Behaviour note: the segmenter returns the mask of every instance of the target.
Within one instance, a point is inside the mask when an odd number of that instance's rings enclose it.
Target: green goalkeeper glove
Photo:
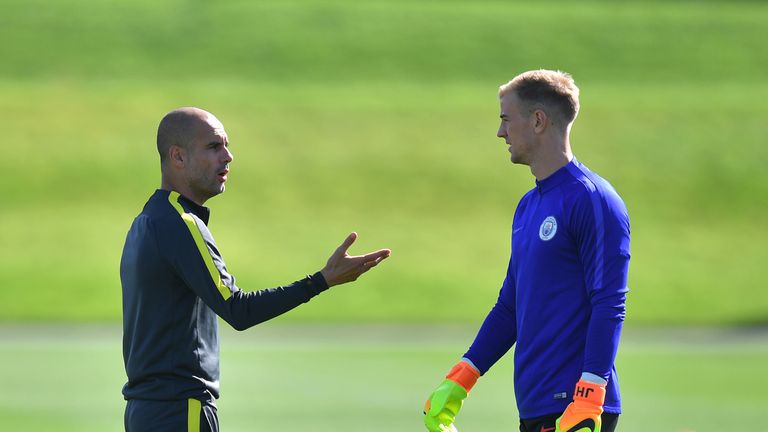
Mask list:
[[[424,409],[424,422],[428,430],[432,432],[455,431],[454,420],[469,392],[480,376],[479,372],[471,365],[465,361],[461,361],[452,368],[438,388],[432,393],[426,402]]]
[[[576,385],[573,400],[568,406],[560,418],[556,419],[556,425],[555,432],[600,432],[601,424],[601,415],[603,411],[603,406],[606,393],[606,385],[589,382],[582,379]]]

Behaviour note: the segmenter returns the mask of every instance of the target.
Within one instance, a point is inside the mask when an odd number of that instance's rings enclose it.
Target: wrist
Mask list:
[[[319,271],[315,274],[319,274],[323,281],[326,285],[329,288],[337,284],[329,277],[328,270],[324,268]]]
[[[581,380],[601,385],[605,385],[607,384],[607,380],[598,375],[588,372],[583,372],[581,376]]]
[[[319,271],[307,276],[308,288],[311,294],[316,295],[328,289],[329,286],[326,280],[321,271]]]
[[[482,375],[479,368],[468,358],[467,357],[463,357],[462,356],[461,361],[465,362],[475,370],[480,375]]]
[[[458,384],[465,389],[468,393],[480,377],[479,371],[472,365],[465,361],[459,361],[449,372],[446,376],[446,378]]]
[[[606,392],[606,384],[599,384],[590,382],[580,378],[576,385],[573,397],[574,402],[586,403],[592,405],[602,407],[604,403]]]

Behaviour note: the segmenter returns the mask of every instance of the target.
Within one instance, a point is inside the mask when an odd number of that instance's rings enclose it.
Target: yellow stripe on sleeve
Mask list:
[[[188,399],[188,432],[200,432],[200,426],[201,404],[200,400],[192,399]]]
[[[184,211],[183,207],[178,203],[179,193],[171,190],[169,197],[169,201],[179,213],[185,223],[191,234],[203,259],[212,279],[218,290],[225,300],[229,299],[231,293],[228,287],[223,284],[220,274],[214,263],[209,251],[201,235],[200,230],[192,216]]]

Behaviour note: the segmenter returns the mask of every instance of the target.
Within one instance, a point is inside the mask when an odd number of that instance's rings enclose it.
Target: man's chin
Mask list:
[[[210,199],[214,197],[223,193],[224,193],[225,189],[225,185],[221,184],[220,186],[213,188],[210,189],[207,194],[207,199]]]
[[[222,184],[219,189],[218,189],[211,194],[211,198],[224,193],[226,188],[224,188],[226,187]]]
[[[529,166],[529,164],[526,160],[522,159],[524,158],[516,157],[513,155],[510,159],[510,160],[512,163],[513,164],[520,165],[524,165]]]

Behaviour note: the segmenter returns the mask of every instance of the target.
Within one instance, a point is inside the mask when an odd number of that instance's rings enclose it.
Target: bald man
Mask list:
[[[123,297],[123,354],[128,381],[122,389],[127,403],[124,420],[126,431],[218,431],[215,399],[219,398],[219,351],[217,315],[237,330],[243,330],[287,312],[333,286],[353,281],[389,256],[391,251],[384,249],[360,256],[350,256],[346,252],[357,237],[352,232],[335,251],[321,270],[289,285],[247,293],[237,287],[207,226],[210,213],[204,202],[224,191],[233,156],[229,149],[229,141],[223,125],[214,115],[198,108],[180,108],[167,114],[160,123],[157,136],[157,146],[161,162],[161,188],[155,191],[133,223],[127,235],[120,266]]]

